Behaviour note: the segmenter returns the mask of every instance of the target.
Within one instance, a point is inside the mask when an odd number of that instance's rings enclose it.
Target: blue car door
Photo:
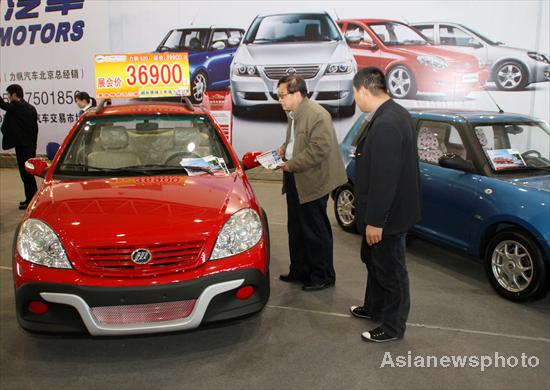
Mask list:
[[[224,30],[214,30],[209,48],[208,49],[206,61],[208,73],[208,84],[210,89],[226,89],[229,85],[229,77],[230,67],[237,45],[231,45],[229,38],[230,36],[228,30],[222,29]],[[219,43],[223,43],[223,48],[215,48],[221,44]]]
[[[418,232],[438,241],[466,250],[470,248],[470,236],[473,225],[480,223],[476,218],[476,195],[480,177],[471,173],[442,167],[438,165],[439,157],[447,153],[454,153],[465,149],[458,131],[453,125],[443,122],[421,120],[418,124],[418,146],[420,162],[420,168],[422,199],[422,221],[414,227]]]

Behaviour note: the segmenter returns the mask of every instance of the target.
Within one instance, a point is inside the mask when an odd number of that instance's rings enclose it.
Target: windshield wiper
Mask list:
[[[141,172],[170,171],[179,171],[189,169],[199,170],[213,175],[212,169],[206,167],[190,165],[175,165],[153,164],[148,164],[146,165],[133,166],[122,168],[124,169],[128,169],[137,171]]]

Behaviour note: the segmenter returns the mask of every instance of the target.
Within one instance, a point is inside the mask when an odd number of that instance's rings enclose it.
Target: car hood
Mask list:
[[[501,179],[511,183],[517,186],[526,187],[546,192],[550,192],[550,175],[546,175],[540,176],[521,178],[511,179]]]
[[[415,56],[424,55],[430,55],[437,56],[445,60],[450,63],[456,63],[460,64],[467,63],[472,63],[476,65],[478,64],[478,60],[474,55],[460,52],[439,47],[426,45],[419,45],[417,46],[389,46],[390,50],[393,50]]]
[[[251,205],[254,199],[249,184],[237,173],[225,176],[166,176],[98,179],[83,181],[52,181],[45,184],[30,209],[29,217],[39,219],[51,226],[63,240],[77,246],[101,245],[181,242],[189,240],[205,240],[212,236],[216,236],[227,215]]]
[[[336,41],[332,42],[303,42],[268,44],[255,44],[241,45],[236,56],[235,61],[253,65],[276,65],[299,64],[323,64],[335,61],[335,63],[352,59],[352,54],[344,41]]]

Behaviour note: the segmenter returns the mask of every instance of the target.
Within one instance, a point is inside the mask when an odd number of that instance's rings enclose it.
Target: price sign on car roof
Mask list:
[[[190,88],[189,63],[187,53],[146,53],[142,54],[96,54],[94,59],[95,67],[96,94],[98,98],[145,98],[175,96],[190,96]]]

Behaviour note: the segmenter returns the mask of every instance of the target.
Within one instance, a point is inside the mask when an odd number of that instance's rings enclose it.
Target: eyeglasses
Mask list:
[[[279,99],[283,99],[286,96],[291,94],[293,93],[288,92],[286,93],[279,93],[277,94]]]

